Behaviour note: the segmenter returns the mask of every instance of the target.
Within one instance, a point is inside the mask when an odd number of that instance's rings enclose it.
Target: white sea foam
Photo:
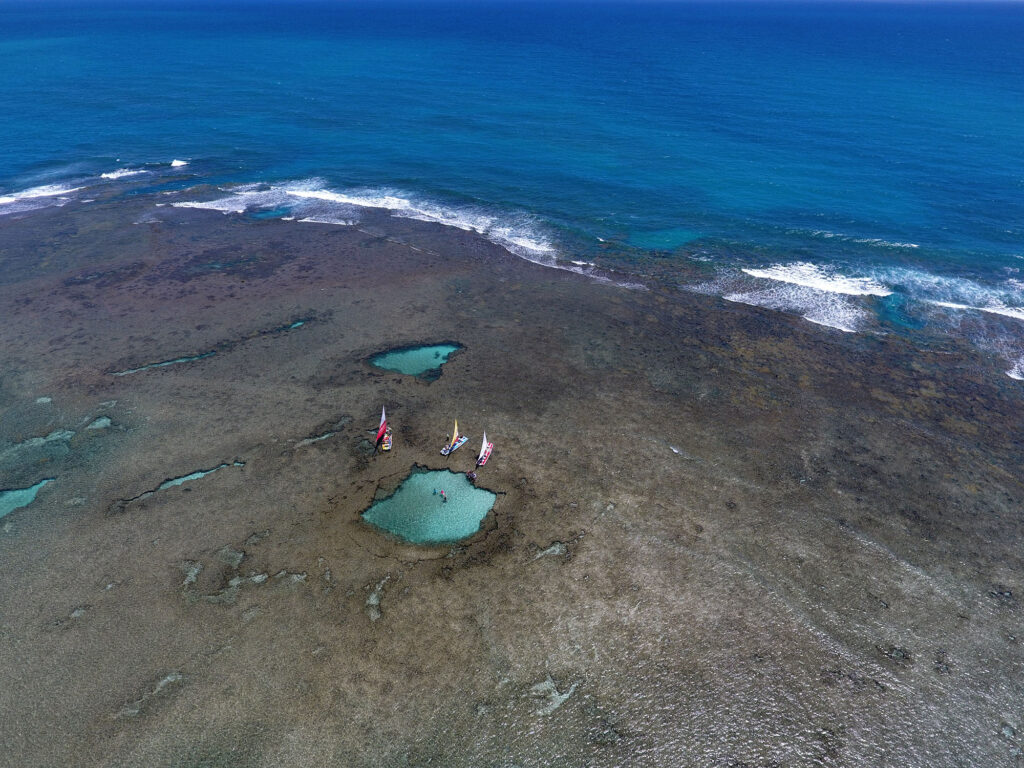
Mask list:
[[[874,238],[858,237],[830,231],[826,230],[813,230],[810,234],[815,237],[826,239],[835,239],[847,242],[869,245],[886,248],[909,249],[916,249],[920,247],[918,243],[899,241],[892,241],[881,238]],[[787,230],[792,234],[805,234],[807,230]]]
[[[281,218],[294,218],[300,221],[351,226],[359,221],[359,208],[380,208],[388,211],[394,216],[435,223],[477,233],[517,256],[547,266],[557,267],[587,274],[590,265],[563,265],[558,262],[556,248],[544,234],[535,219],[524,214],[503,218],[473,206],[452,206],[415,198],[405,193],[389,189],[356,189],[340,191],[330,189],[318,178],[278,185],[250,185],[225,189],[226,196],[208,201],[181,201],[173,204],[177,207],[206,209],[239,214],[247,211],[282,209]]]
[[[171,160],[170,166],[174,168],[181,167],[188,165],[188,161],[181,160],[177,159]]]
[[[891,248],[904,248],[915,249],[920,247],[920,245],[912,242],[888,241],[880,238],[852,238],[853,242]]]
[[[909,297],[924,304],[952,310],[978,312],[1020,320],[1024,320],[1024,283],[1014,278],[992,284],[986,284],[963,277],[947,276],[909,268],[889,268],[878,272],[879,278],[887,284],[896,286]]]
[[[862,330],[870,320],[870,314],[852,298],[794,284],[761,290],[729,293],[722,296],[725,300],[752,305],[788,313],[796,313],[810,322],[850,333]]]
[[[357,189],[339,192],[307,184],[287,187],[288,194],[301,198],[322,200],[351,206],[386,209],[394,216],[440,224],[478,233],[516,255],[549,266],[555,266],[556,249],[539,231],[537,223],[523,215],[507,221],[478,208],[441,205],[431,201],[419,200],[399,191],[387,189]]]
[[[244,213],[246,209],[246,205],[238,197],[232,197],[209,201],[184,201],[172,203],[172,207],[203,209],[219,211],[223,213]]]
[[[804,261],[787,264],[778,264],[759,269],[743,268],[743,272],[753,277],[787,283],[827,292],[857,296],[867,295],[888,296],[893,292],[885,286],[868,277],[851,277],[827,271],[816,265]]]
[[[347,219],[324,217],[309,216],[297,220],[299,223],[311,223],[335,225],[348,226],[354,226],[359,223],[358,219]],[[294,217],[282,217],[282,220],[295,220]]]
[[[288,206],[292,202],[285,188],[256,184],[237,186],[223,192],[229,192],[228,196],[206,201],[181,201],[172,203],[173,207],[202,209],[219,211],[226,214],[233,213],[240,214],[250,210],[271,209]]]
[[[146,173],[147,172],[143,169],[122,168],[114,171],[101,174],[101,178],[111,180],[138,175]]]
[[[6,201],[11,201],[33,199],[66,195],[82,189],[82,187],[73,187],[63,184],[48,184],[30,188],[1,198]]]
[[[1024,307],[1010,307],[997,304],[986,306],[973,306],[959,303],[933,300],[928,302],[933,305],[951,309],[972,311],[976,311],[999,315],[1020,320],[1024,320]]]
[[[52,205],[61,206],[71,198],[67,197],[84,187],[74,187],[64,184],[46,184],[0,196],[0,215],[17,213],[34,210]]]

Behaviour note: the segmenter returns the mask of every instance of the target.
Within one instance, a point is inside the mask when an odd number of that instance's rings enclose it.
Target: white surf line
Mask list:
[[[503,244],[494,241],[475,230],[461,230],[477,235],[486,241],[501,248],[516,259],[534,264],[545,268],[561,270],[582,276],[595,281],[612,285],[629,290],[648,291],[649,287],[643,283],[633,282],[623,282],[588,270],[593,267],[592,263],[572,261],[571,264],[576,265],[587,264],[591,267],[573,266],[568,266],[556,263],[549,263],[525,257],[515,253]],[[431,249],[418,246],[384,235],[368,231],[359,227],[353,227],[358,231],[372,237],[380,237],[389,242],[440,258],[442,254]],[[445,224],[441,225],[463,229],[452,224]]]
[[[927,300],[928,303],[944,308],[968,311],[975,311],[1003,316],[1019,320],[1024,320],[1024,308],[997,305],[993,306],[975,306],[952,302],[933,300]]]
[[[892,290],[870,277],[850,277],[837,272],[831,272],[818,265],[807,262],[794,262],[785,264],[776,264],[762,268],[741,268],[741,272],[756,278],[795,285],[828,293],[855,296],[874,296],[883,297],[893,294]]]

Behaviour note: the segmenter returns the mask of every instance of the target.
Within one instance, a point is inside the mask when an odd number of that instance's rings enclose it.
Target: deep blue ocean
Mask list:
[[[684,287],[805,317],[828,333],[945,333],[967,338],[1003,360],[1009,376],[1024,376],[1024,4],[886,3],[461,2],[222,1],[7,2],[0,7],[0,218],[119,190],[134,195],[216,184],[222,191],[185,201],[232,212],[349,224],[366,204],[478,231],[523,257],[580,271],[627,276],[656,262],[663,271],[678,263]]]

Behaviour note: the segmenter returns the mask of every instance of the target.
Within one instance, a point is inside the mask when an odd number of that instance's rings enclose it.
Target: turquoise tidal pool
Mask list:
[[[451,354],[461,349],[461,345],[455,344],[440,344],[426,346],[408,347],[392,350],[375,356],[370,359],[371,365],[381,369],[419,377],[428,380],[436,380],[440,375],[442,365],[447,362]]]
[[[34,501],[39,490],[48,483],[52,482],[53,478],[48,478],[41,481],[30,487],[21,489],[13,489],[0,491],[0,519],[16,509],[26,506]]]
[[[437,544],[456,541],[469,537],[478,531],[481,523],[495,503],[496,494],[474,486],[464,474],[443,470],[433,471],[414,469],[407,478],[392,495],[378,501],[363,513],[364,520],[374,526],[383,529],[405,541],[416,544]]]

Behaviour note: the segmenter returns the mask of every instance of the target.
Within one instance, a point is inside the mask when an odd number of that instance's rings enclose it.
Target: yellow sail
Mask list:
[[[449,448],[454,446],[459,437],[457,420],[456,418],[454,425],[453,433],[451,443],[449,444]]]

